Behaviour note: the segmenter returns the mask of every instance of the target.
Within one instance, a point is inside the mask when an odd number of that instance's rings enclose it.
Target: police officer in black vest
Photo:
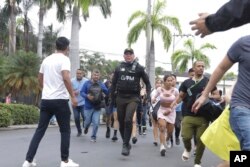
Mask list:
[[[122,155],[127,156],[129,155],[131,147],[130,142],[131,135],[132,129],[132,119],[135,111],[139,102],[140,94],[140,80],[142,79],[146,86],[147,96],[150,101],[150,93],[151,87],[150,83],[149,78],[144,69],[137,61],[135,58],[133,49],[127,48],[124,52],[124,61],[115,69],[111,89],[111,97],[113,102],[116,102],[119,125],[119,129],[121,136],[123,140]]]

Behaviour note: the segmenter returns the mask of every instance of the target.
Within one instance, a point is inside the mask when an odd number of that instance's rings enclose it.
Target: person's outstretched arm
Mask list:
[[[231,28],[237,27],[250,22],[250,12],[249,14],[250,8],[250,0],[230,0],[230,1],[224,4],[215,14],[211,14],[203,13],[199,14],[199,18],[190,22],[191,26],[192,25],[191,29],[195,31],[196,31],[195,35],[199,35],[202,37],[204,37],[214,32],[223,31],[227,30]]]

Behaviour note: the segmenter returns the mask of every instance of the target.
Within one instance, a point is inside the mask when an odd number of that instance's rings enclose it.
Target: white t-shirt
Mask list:
[[[43,61],[39,72],[43,74],[43,84],[42,99],[69,99],[69,94],[64,84],[62,74],[61,72],[64,70],[70,71],[70,61],[68,57],[61,53],[55,53],[45,58]]]

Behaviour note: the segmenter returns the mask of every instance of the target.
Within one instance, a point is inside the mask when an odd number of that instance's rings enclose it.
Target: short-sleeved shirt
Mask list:
[[[69,99],[69,94],[64,84],[62,75],[62,71],[66,70],[70,72],[70,61],[68,57],[61,53],[54,53],[44,59],[41,65],[39,73],[43,73],[43,82],[42,99]]]
[[[244,107],[250,108],[250,85],[249,87],[250,79],[250,36],[245,36],[236,41],[229,49],[227,54],[229,59],[234,63],[239,63],[238,66],[238,70],[239,70],[238,74],[238,78],[233,91],[232,93],[231,102],[231,107],[242,106],[246,106]]]
[[[80,80],[77,80],[76,76],[75,78],[71,79],[71,83],[72,83],[73,90],[78,92],[77,98],[78,104],[77,106],[83,106],[85,103],[85,98],[83,98],[80,94],[81,88],[82,88],[84,84],[88,79],[84,77]]]
[[[183,98],[182,108],[182,112],[183,116],[199,116],[199,114],[196,114],[192,112],[191,111],[192,106],[196,99],[197,95],[201,93],[205,88],[208,82],[208,78],[204,77],[200,80],[201,81],[196,82],[192,79],[188,79],[184,81],[181,85],[179,89],[179,91],[185,93],[186,95],[184,99]]]

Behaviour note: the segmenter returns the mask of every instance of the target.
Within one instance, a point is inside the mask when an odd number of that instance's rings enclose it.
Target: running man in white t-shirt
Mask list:
[[[73,91],[70,78],[70,61],[68,56],[69,50],[69,40],[64,37],[59,37],[56,41],[56,52],[49,56],[44,59],[41,65],[40,70],[38,76],[39,83],[42,88],[42,97],[40,111],[40,117],[37,129],[32,139],[27,153],[25,162],[23,163],[23,167],[34,167],[37,165],[33,160],[37,150],[40,142],[44,135],[49,124],[51,117],[55,115],[60,129],[61,137],[61,162],[60,167],[78,167],[79,165],[68,159],[69,155],[70,139],[70,116],[71,114],[69,106],[69,94],[70,96],[73,107],[77,106],[77,100]]]

